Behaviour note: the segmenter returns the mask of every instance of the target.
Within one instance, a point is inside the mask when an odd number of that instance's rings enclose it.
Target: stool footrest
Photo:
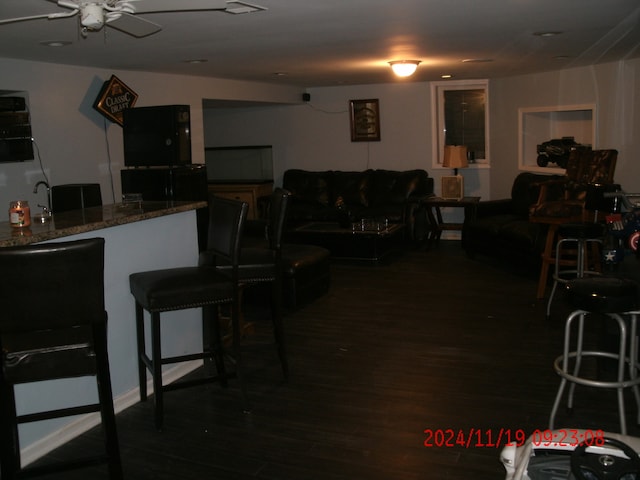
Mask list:
[[[101,405],[97,403],[95,404],[91,404],[54,410],[16,416],[17,423],[26,423],[38,421],[47,420],[63,417],[99,412],[101,409]]]
[[[634,378],[629,378],[625,380],[605,381],[591,379],[574,375],[565,371],[561,364],[564,360],[564,355],[559,355],[554,362],[554,368],[558,375],[573,383],[588,386],[604,388],[628,388],[636,385],[640,385],[640,377]],[[580,355],[582,358],[589,357],[595,357],[608,358],[618,360],[619,356],[613,353],[598,351],[582,351]],[[578,354],[575,352],[569,352],[568,358],[577,358]],[[625,358],[625,363],[628,367],[630,364],[629,359]]]

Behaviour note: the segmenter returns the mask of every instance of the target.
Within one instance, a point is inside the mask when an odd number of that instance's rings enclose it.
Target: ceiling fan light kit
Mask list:
[[[104,24],[104,12],[103,8],[99,5],[95,4],[87,4],[82,7],[81,12],[81,22],[82,26],[92,30],[98,30],[102,28]]]

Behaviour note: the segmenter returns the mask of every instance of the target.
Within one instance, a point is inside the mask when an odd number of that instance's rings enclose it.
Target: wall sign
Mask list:
[[[94,108],[110,120],[117,123],[122,126],[123,124],[123,110],[133,107],[137,101],[138,95],[113,74],[110,79],[105,82],[94,104]]]
[[[350,100],[350,115],[351,141],[380,141],[380,128],[379,105],[378,99],[368,99],[364,100]]]

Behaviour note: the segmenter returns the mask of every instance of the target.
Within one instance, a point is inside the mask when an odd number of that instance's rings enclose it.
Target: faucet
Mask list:
[[[44,213],[48,214],[49,216],[52,214],[51,207],[51,192],[49,184],[45,181],[38,181],[35,185],[33,191],[34,194],[37,194],[40,185],[44,185],[46,187],[47,195],[47,206],[46,206],[39,204],[37,205],[42,208]]]

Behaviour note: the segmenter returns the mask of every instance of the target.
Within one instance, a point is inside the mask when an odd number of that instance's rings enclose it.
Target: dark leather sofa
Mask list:
[[[501,260],[522,271],[539,271],[541,263],[541,254],[544,249],[547,231],[547,224],[529,222],[530,207],[537,202],[542,183],[558,176],[553,176],[523,172],[516,177],[513,184],[510,198],[478,202],[476,218],[466,221],[462,234],[462,245],[468,255],[473,258],[478,254],[485,255]]]
[[[425,170],[398,171],[378,169],[370,169],[363,171],[311,171],[296,169],[285,170],[282,187],[292,192],[288,224],[292,226],[313,221],[328,221],[349,223],[364,218],[387,218],[391,223],[406,223],[409,239],[422,239],[427,232],[425,211],[421,203],[422,199],[433,194],[433,180]]]

